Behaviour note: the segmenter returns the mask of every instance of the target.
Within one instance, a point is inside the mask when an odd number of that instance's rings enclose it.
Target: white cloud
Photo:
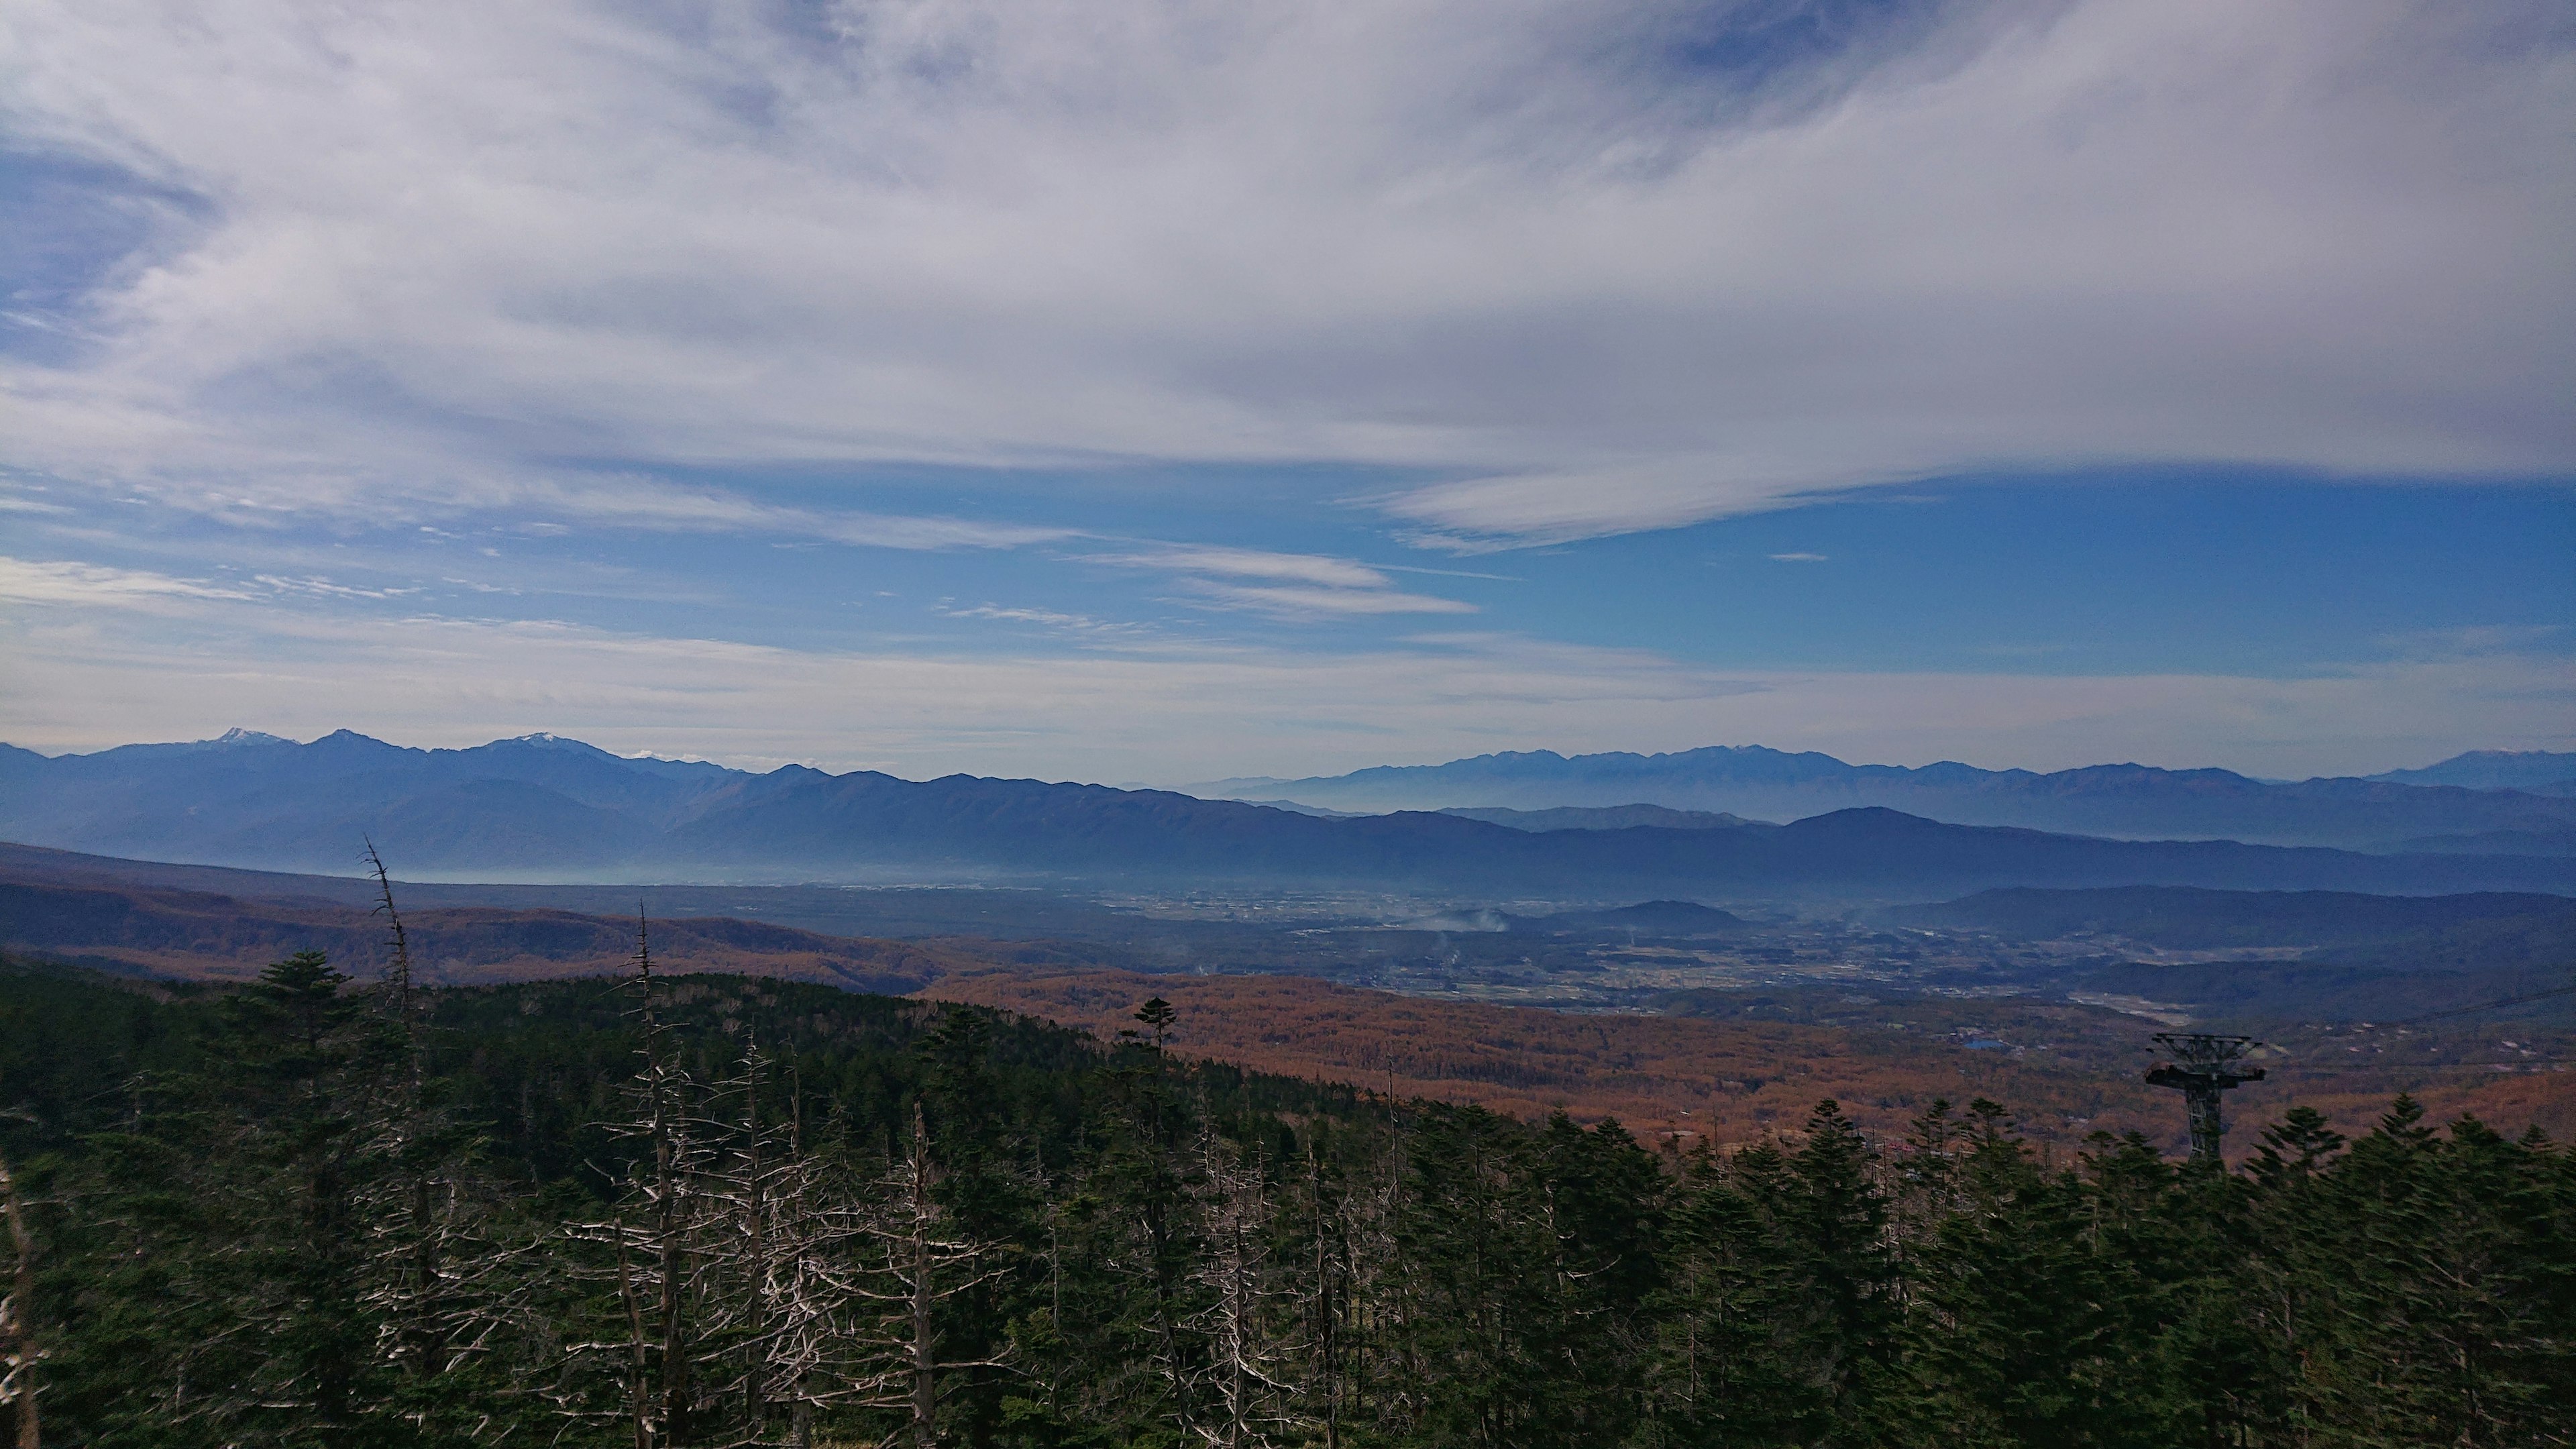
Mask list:
[[[1385,572],[1341,558],[1229,547],[1174,545],[1143,553],[1095,555],[1089,561],[1112,565],[1165,569],[1176,572],[1287,581],[1337,589],[1379,589],[1390,585]]]
[[[1125,634],[1142,632],[1142,626],[1123,622],[1101,620],[1091,616],[1030,607],[1007,607],[991,604],[963,608],[934,606],[934,612],[949,618],[990,620],[999,622],[1031,624],[1080,634]]]
[[[1194,598],[1228,608],[1246,609],[1283,618],[1317,618],[1478,612],[1466,602],[1398,590],[1384,570],[1335,557],[1202,545],[1159,545],[1142,552],[1087,555],[1086,561],[1113,566],[1167,570],[1179,576],[1180,585]],[[1256,585],[1237,582],[1244,579],[1261,580]]]
[[[342,584],[320,577],[299,578],[267,574],[255,575],[255,581],[282,594],[290,594],[330,600],[360,600],[387,601],[424,592],[420,587],[393,587],[372,589]]]
[[[158,573],[63,561],[36,561],[0,556],[0,602],[31,605],[98,607],[161,610],[185,601],[242,600],[250,597],[241,591]]]
[[[712,531],[786,534],[864,546],[924,551],[964,548],[1008,548],[1080,537],[1078,529],[964,519],[786,507],[758,501],[724,489],[679,487],[650,477],[629,475],[611,479],[516,479],[494,484],[487,499],[476,500],[485,508],[574,519],[592,527],[611,526],[666,532]]]
[[[1399,614],[1462,614],[1479,612],[1474,605],[1461,601],[1388,589],[1344,589],[1289,585],[1247,586],[1203,580],[1187,580],[1186,584],[1193,594],[1219,604],[1290,617],[1315,616],[1369,616]]]
[[[1769,558],[1774,561],[1792,563],[1815,563],[1828,561],[1828,555],[1812,552],[1795,551],[1769,554]]]
[[[360,515],[512,497],[566,456],[659,465],[1303,459],[1428,468],[1452,477],[1385,500],[1428,538],[1478,547],[1655,527],[1950,469],[2218,459],[2369,475],[2556,473],[2576,464],[2563,398],[2575,391],[2576,71],[2548,0],[2183,0],[1954,5],[1947,20],[1764,75],[1686,64],[1680,31],[1710,13],[1646,0],[1124,0],[852,0],[801,8],[458,4],[317,9],[283,0],[20,0],[0,41],[0,120],[14,146],[125,168],[150,192],[155,234],[42,322],[82,341],[58,361],[0,361],[14,463],[231,516],[329,507]],[[728,524],[715,504],[706,526],[842,528],[897,547],[987,546],[980,524],[779,512]],[[611,479],[653,526],[694,527],[689,499]]]

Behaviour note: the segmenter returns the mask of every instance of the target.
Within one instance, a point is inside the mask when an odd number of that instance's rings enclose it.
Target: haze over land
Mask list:
[[[2122,767],[2051,776],[1873,769],[1755,749],[1662,758],[1494,757],[1426,771],[1371,772],[1354,782],[1284,782],[1313,798],[1383,797],[1382,777],[1474,805],[1695,792],[1773,807],[1802,798],[1823,808],[1786,826],[1741,819],[1707,828],[1532,829],[1438,812],[1335,817],[1165,792],[955,776],[927,782],[789,766],[759,776],[706,763],[624,758],[550,734],[449,752],[402,748],[344,730],[308,744],[238,731],[216,740],[49,758],[12,747],[0,754],[0,838],[141,858],[272,868],[347,870],[369,839],[416,871],[541,879],[740,880],[1001,878],[1261,890],[1327,887],[1595,898],[1661,891],[1737,897],[1873,896],[2006,885],[2164,884],[2397,891],[2576,888],[2576,796],[2360,781],[2270,785],[2215,771],[2177,773]],[[1948,823],[1887,808],[1884,798],[1968,823]],[[2116,839],[2066,834],[2070,821]]]

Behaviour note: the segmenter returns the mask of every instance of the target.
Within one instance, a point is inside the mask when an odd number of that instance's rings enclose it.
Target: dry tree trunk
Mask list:
[[[877,1370],[853,1373],[848,1403],[905,1410],[908,1423],[895,1437],[910,1439],[914,1449],[936,1449],[940,1376],[961,1369],[1002,1366],[1001,1358],[949,1359],[939,1354],[938,1306],[999,1276],[1005,1269],[992,1261],[997,1245],[963,1238],[951,1231],[934,1191],[939,1179],[925,1115],[916,1103],[911,1144],[903,1158],[894,1163],[857,1228],[872,1243],[871,1266],[863,1274],[838,1286],[853,1308],[874,1303],[862,1321],[850,1324],[850,1341]]]
[[[35,1243],[25,1220],[16,1180],[4,1159],[0,1159],[0,1214],[4,1214],[15,1261],[11,1290],[0,1302],[0,1365],[5,1365],[5,1375],[0,1377],[0,1400],[16,1406],[15,1444],[18,1449],[40,1449],[40,1430],[36,1365],[43,1356],[35,1343],[32,1326]]]
[[[1342,1255],[1333,1251],[1338,1224],[1331,1213],[1319,1158],[1310,1140],[1307,1155],[1309,1205],[1312,1217],[1313,1255],[1309,1288],[1317,1387],[1321,1397],[1324,1449],[1340,1449],[1340,1418],[1342,1391],[1339,1355],[1344,1277]]]
[[[373,1298],[389,1312],[390,1351],[397,1364],[408,1360],[424,1379],[445,1373],[456,1353],[451,1295],[442,1291],[459,1202],[456,1182],[423,1158],[423,1139],[431,1134],[417,984],[406,928],[396,904],[387,867],[369,839],[364,858],[379,887],[376,910],[386,917],[391,958],[380,980],[401,1039],[400,1079],[389,1092],[378,1092],[376,1104],[382,1116],[369,1147],[390,1161],[393,1170],[390,1198],[379,1202],[380,1230],[390,1243],[376,1254],[380,1276]],[[465,1336],[469,1343],[481,1338],[468,1323]],[[446,1210],[438,1205],[445,1186]]]
[[[653,1149],[656,1189],[655,1242],[659,1263],[657,1318],[661,1337],[659,1365],[662,1432],[667,1443],[675,1449],[686,1442],[689,1415],[687,1357],[683,1340],[682,1208],[671,1095],[663,1053],[662,1027],[653,997],[648,924],[639,907],[636,980],[643,999],[649,1104],[648,1131]]]
[[[1220,1449],[1258,1449],[1285,1435],[1302,1443],[1318,1427],[1337,1438],[1338,1430],[1311,1413],[1312,1402],[1330,1395],[1314,1356],[1329,1332],[1312,1320],[1325,1295],[1317,1283],[1297,1283],[1295,1269],[1274,1261],[1269,1238],[1277,1215],[1261,1164],[1231,1149],[1211,1127],[1203,1130],[1200,1149],[1207,1188],[1200,1210],[1205,1249],[1192,1278],[1210,1292],[1212,1301],[1192,1322],[1205,1332],[1210,1359],[1205,1371],[1211,1385],[1210,1419],[1196,1426],[1199,1438]],[[1326,1265],[1319,1242],[1318,1269]]]
[[[930,1196],[931,1179],[926,1118],[916,1102],[911,1183],[912,1236],[908,1246],[912,1260],[911,1304],[912,1394],[912,1425],[916,1449],[935,1449],[936,1376],[938,1367],[935,1347],[933,1313],[936,1303],[930,1227],[937,1208]]]

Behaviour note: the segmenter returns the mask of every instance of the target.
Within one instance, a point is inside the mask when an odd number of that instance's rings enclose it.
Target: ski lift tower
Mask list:
[[[2263,1044],[2247,1037],[2190,1033],[2157,1033],[2152,1039],[2172,1058],[2145,1073],[2148,1084],[2179,1090],[2184,1094],[2193,1160],[2217,1163],[2220,1159],[2220,1141],[2223,1130],[2220,1092],[2266,1077],[2263,1067],[2239,1064],[2246,1052]]]

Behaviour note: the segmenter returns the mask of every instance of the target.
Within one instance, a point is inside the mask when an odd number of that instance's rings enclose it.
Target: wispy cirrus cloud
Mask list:
[[[840,509],[785,506],[721,488],[680,486],[650,477],[630,475],[616,478],[515,480],[497,487],[488,507],[497,512],[576,520],[588,526],[679,532],[699,530],[774,534],[860,546],[919,551],[1010,548],[1080,537],[1082,531],[1067,527],[941,516],[901,515]]]
[[[1225,607],[1248,609],[1277,616],[1314,618],[1477,612],[1472,603],[1400,590],[1385,570],[1339,557],[1202,545],[1158,545],[1142,550],[1085,556],[1088,563],[1171,572],[1190,596]]]
[[[242,590],[207,581],[183,578],[150,571],[118,568],[76,562],[27,560],[0,556],[0,601],[23,605],[160,609],[185,601],[248,600],[254,596]]]
[[[420,594],[423,589],[403,586],[373,588],[344,584],[322,577],[290,577],[267,574],[254,575],[255,581],[281,594],[291,594],[326,600],[350,600],[389,601]]]
[[[1191,593],[1219,604],[1290,617],[1476,613],[1476,606],[1462,601],[1389,589],[1342,589],[1293,585],[1251,585],[1197,579],[1185,581]]]
[[[1039,626],[1045,629],[1091,635],[1130,635],[1144,632],[1144,626],[1130,622],[1105,620],[1088,615],[1033,607],[1010,607],[988,603],[969,607],[940,604],[933,611],[944,618],[980,620]]]
[[[1385,572],[1369,566],[1334,557],[1239,548],[1196,545],[1162,545],[1143,551],[1090,555],[1088,561],[1116,566],[1158,569],[1179,573],[1274,580],[1325,588],[1384,589],[1391,583]]]

